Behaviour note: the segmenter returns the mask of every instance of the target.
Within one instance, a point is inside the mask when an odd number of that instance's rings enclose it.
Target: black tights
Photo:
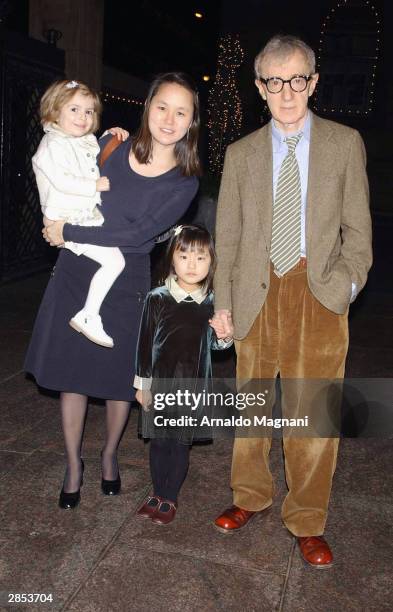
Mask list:
[[[61,412],[66,454],[67,466],[63,487],[65,492],[74,492],[79,489],[82,473],[81,458],[81,448],[87,409],[87,397],[80,394],[62,392],[60,398]],[[102,477],[107,480],[115,480],[118,475],[117,450],[129,416],[129,403],[124,401],[106,400],[106,438],[101,458]]]
[[[188,471],[190,446],[182,443],[175,439],[167,439],[153,438],[150,443],[150,468],[154,490],[154,494],[161,497],[172,501],[176,503],[178,494]]]

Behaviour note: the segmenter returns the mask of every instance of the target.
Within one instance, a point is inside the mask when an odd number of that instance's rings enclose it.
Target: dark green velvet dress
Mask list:
[[[197,407],[190,394],[202,394],[212,390],[211,349],[220,350],[230,345],[217,339],[214,331],[208,324],[214,313],[213,294],[209,293],[200,304],[190,296],[178,303],[165,285],[151,291],[147,294],[143,311],[138,340],[136,368],[136,375],[150,386],[153,397],[153,404],[148,412],[141,409],[141,415],[139,431],[144,438],[161,437],[172,437],[190,445],[193,439],[211,439],[210,427],[200,425],[203,415],[210,416],[211,409],[201,399]],[[162,396],[157,394],[177,394],[177,399],[181,390],[181,402],[176,401],[174,405],[159,409],[155,407],[155,398],[159,398],[162,406]],[[185,425],[161,424],[164,418],[178,419],[183,416],[196,418],[197,424],[191,426],[189,422],[184,421]],[[155,420],[158,414],[161,418],[158,426]]]

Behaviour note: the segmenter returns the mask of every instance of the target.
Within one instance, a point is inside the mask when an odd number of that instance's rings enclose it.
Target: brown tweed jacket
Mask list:
[[[345,313],[350,301],[352,282],[356,283],[357,291],[363,289],[372,260],[371,239],[371,223],[369,209],[369,196],[364,145],[359,133],[353,129],[312,115],[308,185],[306,209],[306,244],[308,284],[312,293],[325,307],[338,314]],[[215,310],[226,308],[232,310],[235,329],[235,338],[242,339],[247,335],[266,298],[269,288],[270,268],[269,264],[273,206],[271,123],[229,146],[226,154],[218,204],[216,234],[218,265],[215,277]]]

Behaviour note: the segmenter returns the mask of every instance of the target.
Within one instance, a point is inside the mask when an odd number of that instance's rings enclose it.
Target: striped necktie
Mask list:
[[[301,246],[301,186],[299,169],[295,151],[297,145],[302,136],[302,132],[296,136],[286,138],[285,141],[288,147],[288,152],[282,163],[279,173],[273,210],[271,252],[270,256],[277,276],[282,276],[294,266],[300,260]]]

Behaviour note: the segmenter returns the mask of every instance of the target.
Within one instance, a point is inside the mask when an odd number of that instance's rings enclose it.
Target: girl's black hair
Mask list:
[[[213,279],[217,263],[217,258],[213,239],[210,233],[204,227],[195,225],[180,225],[181,230],[175,233],[170,240],[165,255],[163,267],[163,282],[170,275],[175,275],[175,271],[173,267],[173,256],[175,251],[179,250],[184,252],[190,249],[207,249],[211,258],[211,262],[208,274],[202,285],[203,289],[208,293],[213,290]]]

